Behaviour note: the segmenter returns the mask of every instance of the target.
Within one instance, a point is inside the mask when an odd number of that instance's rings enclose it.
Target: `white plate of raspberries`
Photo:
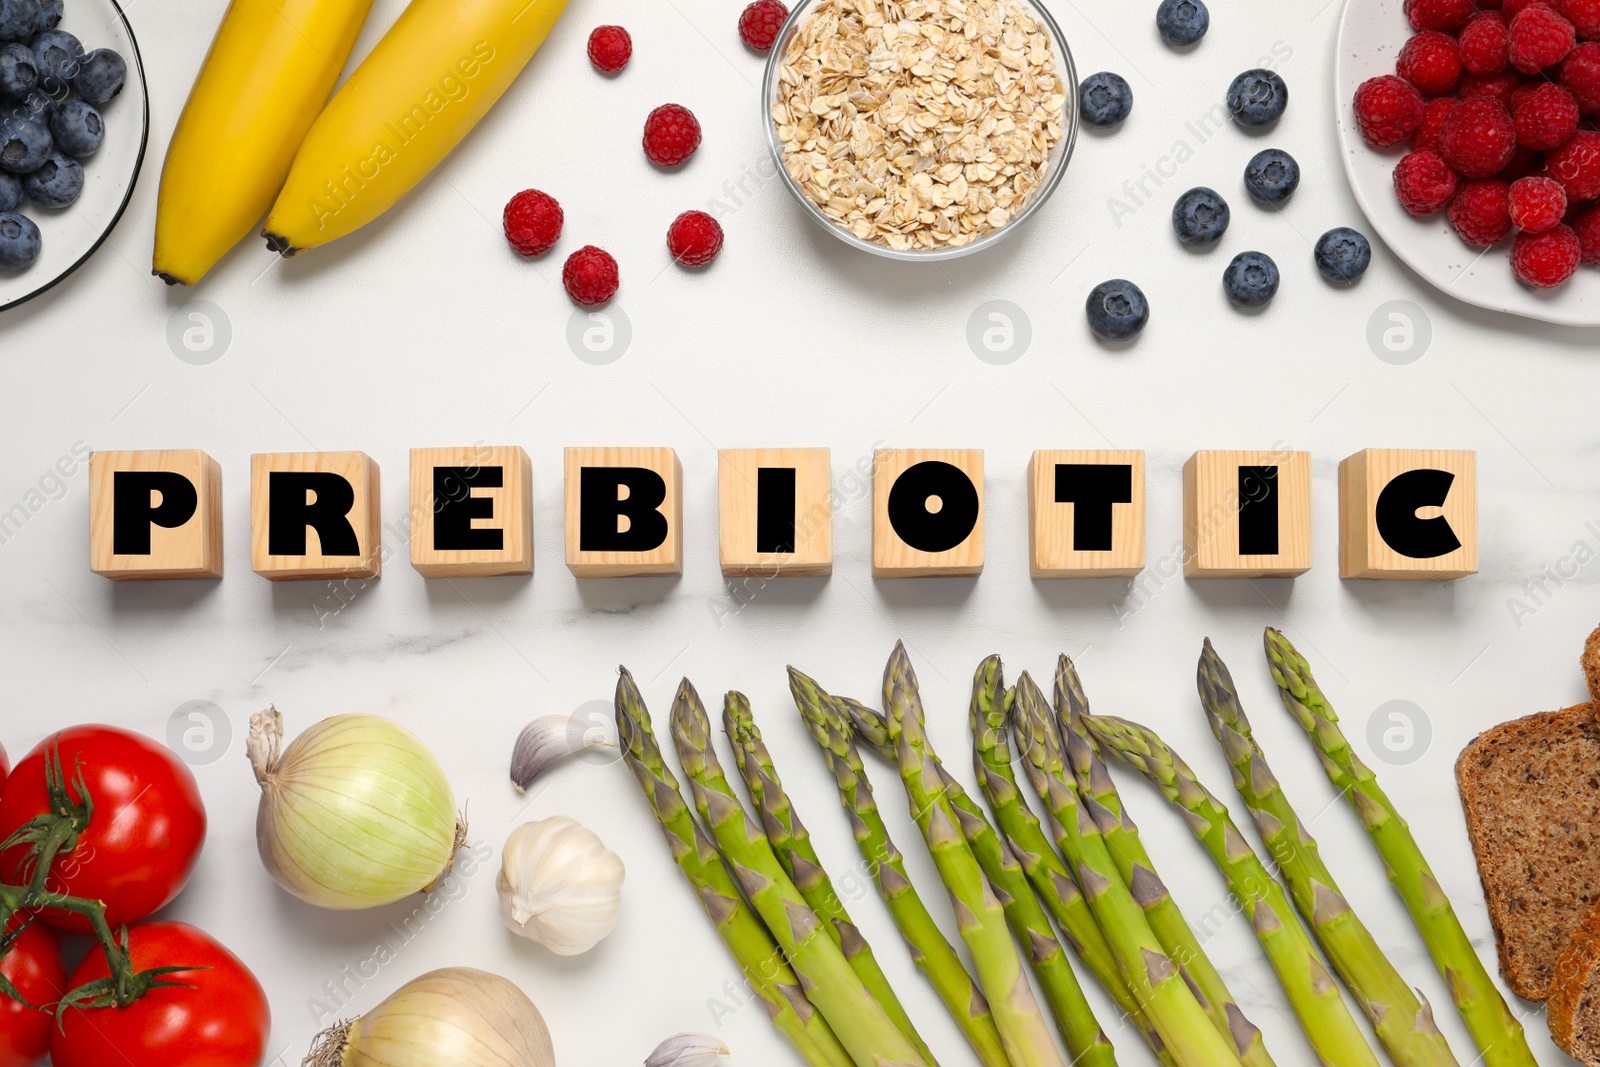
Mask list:
[[[1600,326],[1600,0],[1347,0],[1339,25],[1335,68],[1338,127],[1345,170],[1360,205],[1378,234],[1407,265],[1446,294],[1478,306],[1559,324]]]

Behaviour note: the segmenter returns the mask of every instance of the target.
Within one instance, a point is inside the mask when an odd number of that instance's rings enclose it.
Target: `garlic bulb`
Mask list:
[[[621,859],[607,849],[594,833],[568,817],[557,817],[521,825],[512,831],[505,844],[497,883],[502,918],[512,932],[541,944],[557,954],[567,956],[585,953],[613,930],[618,922],[625,869]]]
[[[689,1033],[682,1033],[674,1036],[661,1043],[645,1062],[645,1067],[714,1067],[732,1054],[722,1041],[709,1035]]]
[[[406,983],[364,1016],[322,1032],[301,1067],[556,1067],[549,1030],[537,1009],[523,991],[507,979],[472,968],[456,967],[432,971]]]

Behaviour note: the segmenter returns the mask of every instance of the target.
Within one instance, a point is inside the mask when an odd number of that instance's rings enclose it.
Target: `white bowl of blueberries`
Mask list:
[[[147,102],[133,34],[115,0],[74,0],[70,14],[63,0],[0,0],[0,310],[36,295],[70,273],[102,244],[126,204],[143,157],[147,128]]]

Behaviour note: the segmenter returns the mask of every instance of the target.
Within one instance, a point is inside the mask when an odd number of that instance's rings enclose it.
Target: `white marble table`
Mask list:
[[[1200,715],[1191,678],[1204,635],[1230,661],[1264,743],[1357,907],[1437,1011],[1464,1064],[1471,1045],[1377,860],[1276,701],[1259,649],[1261,627],[1277,624],[1297,640],[1420,837],[1486,959],[1494,949],[1450,774],[1456,752],[1483,726],[1581,698],[1578,648],[1596,618],[1600,544],[1600,337],[1475,312],[1425,287],[1380,246],[1362,284],[1337,292],[1315,276],[1309,243],[1331,225],[1363,225],[1338,171],[1329,97],[1334,3],[1218,3],[1209,38],[1187,57],[1165,51],[1147,14],[1101,0],[1055,0],[1083,73],[1108,68],[1128,75],[1138,100],[1127,129],[1084,137],[1061,190],[1032,226],[996,250],[937,269],[886,265],[854,254],[807,222],[766,168],[755,89],[760,64],[735,39],[736,0],[578,0],[502,107],[395,214],[347,241],[289,263],[247,246],[194,293],[166,291],[147,274],[160,157],[223,1],[132,4],[152,83],[152,160],[113,242],[69,284],[0,319],[0,392],[6,403],[0,513],[26,512],[0,543],[0,629],[11,678],[0,738],[15,757],[55,726],[98,718],[163,736],[186,701],[220,707],[230,744],[192,753],[213,821],[198,875],[171,914],[204,925],[245,957],[268,987],[276,1017],[271,1052],[295,1064],[322,1020],[367,1009],[403,980],[438,965],[474,964],[515,977],[544,1009],[565,1065],[636,1063],[670,1032],[719,1029],[744,1065],[794,1062],[758,1010],[720,1010],[738,973],[676,873],[628,774],[614,765],[565,766],[529,803],[505,781],[511,739],[534,715],[604,709],[620,662],[633,669],[660,714],[683,673],[709,694],[744,689],[827,861],[847,884],[858,867],[831,782],[789,704],[782,666],[794,662],[834,688],[869,696],[896,637],[913,647],[941,752],[965,768],[967,679],[983,653],[1047,674],[1058,650],[1074,654],[1097,707],[1153,722],[1229,800],[1226,770]],[[438,751],[469,808],[483,860],[407,933],[407,907],[354,916],[316,912],[274,888],[251,842],[256,789],[240,750],[248,714],[272,702],[295,731],[333,712],[376,712],[404,720]],[[381,578],[349,597],[322,583],[268,584],[248,568],[247,456],[256,451],[363,448],[385,468],[384,517],[403,528],[408,448],[481,442],[523,444],[534,462],[538,568],[533,579],[422,580],[398,551]],[[838,509],[833,577],[730,586],[716,569],[716,447],[826,444],[839,480],[878,444],[983,447],[988,467],[988,567],[980,579],[873,581],[868,560],[870,501],[858,489]],[[1481,575],[1448,584],[1345,582],[1337,577],[1337,461],[1369,445],[1476,449],[1480,455]],[[88,572],[86,474],[51,474],[76,449],[204,447],[224,466],[227,576],[222,582],[113,584]],[[1281,444],[1314,454],[1315,569],[1297,580],[1188,582],[1177,575],[1182,462],[1195,449]],[[560,448],[575,444],[672,445],[685,465],[687,566],[681,580],[575,580],[561,564]],[[1034,448],[1110,446],[1148,450],[1150,568],[1138,580],[1030,581],[1024,471]],[[588,957],[559,960],[506,934],[494,912],[494,853],[515,821],[562,813],[582,818],[627,860],[629,905],[619,931]],[[529,184],[556,193],[568,212],[561,253],[593,241],[619,256],[629,343],[619,358],[568,349],[574,310],[559,290],[559,259],[518,262],[496,233],[502,202]],[[1224,921],[1207,945],[1284,1067],[1309,1057],[1244,921]],[[1125,777],[1131,805],[1181,903],[1197,918],[1227,903],[1221,880],[1155,796]],[[1272,56],[1294,94],[1282,127],[1264,140],[1200,123],[1234,74]],[[1122,274],[1141,283],[1155,307],[1150,329],[1131,350],[1106,350],[1088,336],[1081,301],[1093,283]],[[969,1058],[869,893],[854,909],[929,1038],[952,1065]],[[702,152],[679,174],[652,171],[637,148],[643,113],[670,99],[695,108],[708,132]],[[1166,215],[1178,191],[1210,183],[1234,203],[1233,229],[1218,252],[1193,256],[1173,242]],[[1244,161],[1268,143],[1292,150],[1306,170],[1301,190],[1281,214],[1256,209],[1239,185]],[[1252,246],[1278,257],[1284,286],[1264,314],[1236,314],[1219,291],[1225,259]],[[728,249],[703,276],[667,262],[665,224],[690,206],[722,215]],[[969,319],[997,298],[1021,307],[1031,327],[1027,350],[979,359],[968,343]],[[1373,754],[1367,723],[1391,700],[1421,709],[1430,737],[1405,756]],[[620,80],[599,82],[582,57],[588,28],[612,20],[631,27],[637,58]],[[1368,345],[1404,300],[1419,343],[1397,356]],[[201,310],[227,340],[200,354],[168,344]],[[901,844],[916,843],[887,773],[880,791]],[[938,889],[926,857],[908,846],[909,864],[931,899]],[[1126,1064],[1153,1062],[1126,1030],[1114,1035]],[[1559,1062],[1535,1011],[1527,1021],[1542,1061]],[[402,5],[380,0],[358,54]]]

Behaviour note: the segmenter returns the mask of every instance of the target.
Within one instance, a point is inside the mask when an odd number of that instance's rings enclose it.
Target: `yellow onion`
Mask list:
[[[539,1011],[522,990],[505,978],[472,968],[459,967],[434,970],[405,984],[366,1015],[320,1033],[302,1067],[554,1067],[555,1059],[549,1032]]]
[[[252,717],[247,749],[262,792],[257,815],[257,845],[267,871],[286,890],[312,905],[349,911],[383,905],[428,888],[447,871],[466,830],[457,817],[452,789],[436,759],[415,735],[391,720],[363,714],[329,717],[302,733],[280,754],[283,730],[281,713],[272,707]]]

